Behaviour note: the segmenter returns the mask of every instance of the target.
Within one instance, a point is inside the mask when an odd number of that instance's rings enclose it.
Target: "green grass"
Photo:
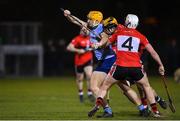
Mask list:
[[[88,118],[87,113],[94,105],[88,101],[87,96],[84,104],[80,104],[78,99],[76,86],[75,83],[74,78],[70,77],[63,77],[61,78],[15,78],[17,79],[10,78],[0,79],[0,119],[3,120],[7,119],[8,120],[13,119],[18,120],[27,119],[48,120],[52,119],[53,120],[79,119],[83,120],[94,119],[98,118]],[[152,118],[143,118],[138,116],[138,112],[135,105],[129,102],[127,98],[122,94],[116,86],[113,86],[110,94],[111,102],[110,104],[112,108],[114,113],[114,117],[109,119],[117,120],[121,119],[125,120],[130,119],[154,119]],[[171,93],[173,97],[177,112],[174,114],[168,109],[166,110],[160,109],[161,113],[166,117],[161,119],[180,119],[180,90],[179,85],[170,78],[168,81],[168,86]],[[154,77],[150,77],[150,81],[152,85],[160,95],[164,98],[166,98],[166,94],[160,78]],[[101,109],[98,114],[103,113]]]

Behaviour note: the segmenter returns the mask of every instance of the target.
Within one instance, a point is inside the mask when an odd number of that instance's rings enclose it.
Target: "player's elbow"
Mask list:
[[[69,51],[71,50],[69,45],[68,47],[67,45],[66,50]]]

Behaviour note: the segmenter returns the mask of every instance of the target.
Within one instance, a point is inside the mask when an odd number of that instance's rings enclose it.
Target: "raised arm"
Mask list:
[[[64,10],[64,16],[71,22],[81,27],[84,27],[81,25],[87,26],[87,23],[76,17],[70,14],[72,13],[68,10]]]
[[[164,67],[161,60],[159,56],[152,46],[151,44],[147,44],[145,48],[146,48],[146,49],[151,55],[154,60],[158,63],[159,67],[159,73],[162,75],[164,75],[165,72]]]

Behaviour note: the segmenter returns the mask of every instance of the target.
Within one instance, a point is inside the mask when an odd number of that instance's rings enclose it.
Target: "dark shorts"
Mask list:
[[[135,84],[135,81],[130,79],[127,79],[128,83],[129,81],[130,86]],[[144,68],[144,66],[143,64],[141,69],[143,73],[143,76],[146,72]]]
[[[75,66],[75,72],[78,73],[83,73],[84,72],[84,68],[88,66],[93,66],[93,61],[91,60],[89,61],[84,64],[79,66]]]
[[[142,79],[144,75],[141,67],[127,67],[115,66],[115,67],[112,73],[111,74],[114,79],[119,80],[127,80],[131,82],[132,83],[134,83],[134,81],[138,81]]]
[[[110,70],[116,59],[116,56],[114,56],[112,57],[101,61],[99,65],[98,63],[97,66],[94,71],[96,71],[105,72],[107,75]]]

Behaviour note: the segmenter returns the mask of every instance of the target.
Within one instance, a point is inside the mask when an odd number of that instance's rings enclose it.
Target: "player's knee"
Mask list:
[[[139,83],[141,87],[142,86],[144,88],[149,88],[150,86],[149,82],[145,80],[140,80],[142,81],[138,81],[138,85]]]
[[[78,83],[83,82],[83,78],[76,78],[76,79]]]
[[[149,83],[144,83],[144,87],[147,88],[151,88]]]
[[[87,74],[86,77],[87,80],[90,81],[91,75],[92,74]]]
[[[83,76],[77,76],[76,79],[77,80],[81,82],[82,80],[83,82]]]

